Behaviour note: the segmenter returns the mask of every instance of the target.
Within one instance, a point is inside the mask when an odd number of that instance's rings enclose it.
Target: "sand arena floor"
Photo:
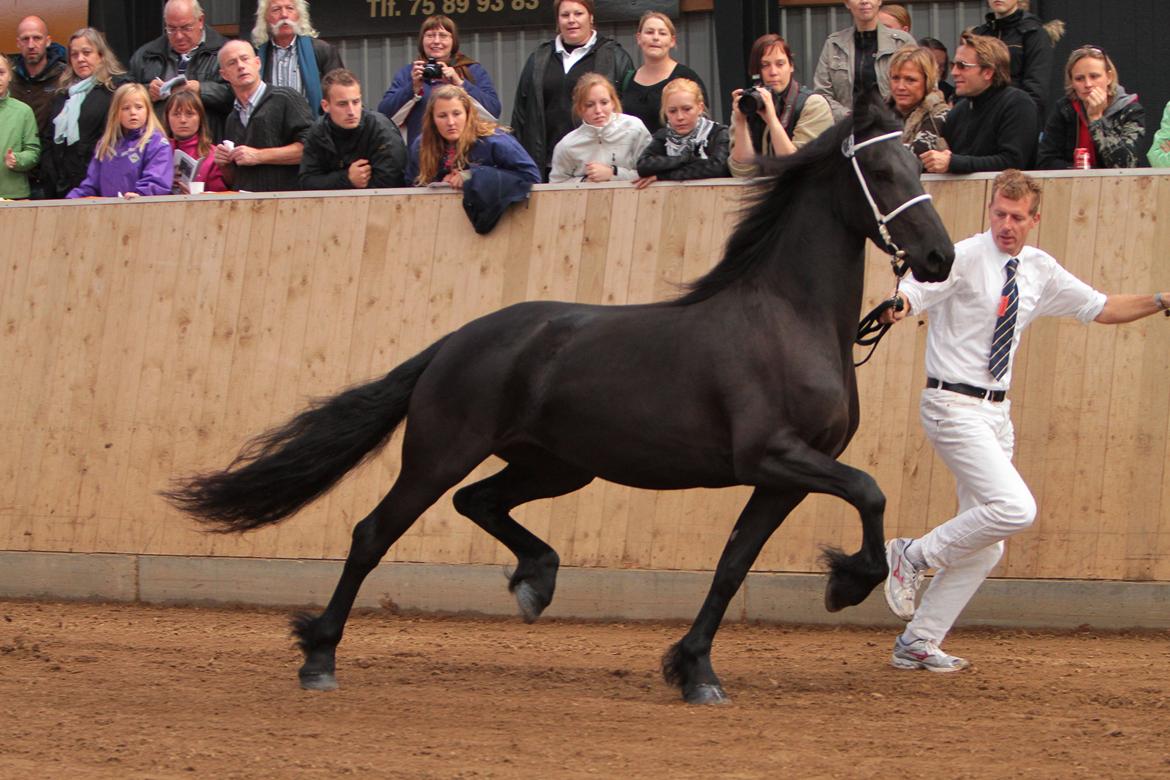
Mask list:
[[[0,778],[320,777],[469,778],[557,777],[678,778],[875,777],[1004,778],[1170,778],[1170,633],[1112,634],[969,630],[955,632],[947,648],[974,661],[974,670],[951,675],[896,671],[886,664],[891,636],[886,630],[728,624],[717,637],[714,661],[734,704],[726,707],[689,708],[660,679],[657,659],[687,628],[675,623],[600,623],[413,616],[356,612],[338,654],[339,692],[305,693],[295,683],[300,656],[288,637],[285,611],[0,601]]]

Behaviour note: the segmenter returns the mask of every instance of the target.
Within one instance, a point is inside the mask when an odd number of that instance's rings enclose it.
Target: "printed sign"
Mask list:
[[[428,15],[443,14],[453,19],[461,31],[525,26],[555,28],[554,0],[331,0],[312,4],[312,23],[324,39],[350,37],[417,33],[421,23]],[[645,11],[660,11],[675,19],[680,11],[678,0],[595,0],[595,23],[637,21]],[[254,25],[256,3],[241,0],[241,30],[250,30]]]

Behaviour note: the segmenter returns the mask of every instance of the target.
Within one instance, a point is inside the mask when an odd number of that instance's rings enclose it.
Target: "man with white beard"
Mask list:
[[[258,0],[255,25],[252,32],[252,40],[258,51],[262,66],[261,76],[265,82],[271,85],[291,88],[304,96],[315,118],[321,116],[321,79],[330,71],[344,67],[336,47],[317,37],[318,33],[311,25],[307,1],[303,0]]]

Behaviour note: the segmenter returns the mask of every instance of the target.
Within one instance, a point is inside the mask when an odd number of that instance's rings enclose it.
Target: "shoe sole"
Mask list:
[[[908,615],[899,610],[896,599],[893,596],[891,584],[894,568],[894,562],[892,552],[893,539],[886,545],[886,555],[889,572],[885,580],[883,589],[886,602],[888,607],[893,614],[900,619],[907,622],[912,619],[914,614],[913,609]]]
[[[911,660],[902,659],[895,656],[890,661],[891,666],[900,670],[925,670],[936,673],[952,673],[964,670],[970,667],[969,663],[960,666],[950,667],[942,667],[934,666]]]

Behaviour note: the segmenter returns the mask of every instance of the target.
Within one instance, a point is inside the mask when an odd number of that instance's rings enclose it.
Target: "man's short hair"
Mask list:
[[[360,81],[356,75],[350,70],[343,68],[337,68],[328,72],[321,80],[321,88],[323,97],[328,101],[330,98],[330,89],[336,85],[348,87],[355,86],[361,87]]]
[[[993,70],[992,87],[999,87],[1011,84],[1010,67],[1010,54],[1005,44],[996,37],[976,35],[969,30],[961,35],[959,45],[969,47],[975,51],[977,63],[980,67],[988,67]]]
[[[1030,214],[1035,216],[1039,211],[1042,189],[1037,180],[1017,169],[1006,169],[994,179],[991,195],[992,202],[997,194],[1001,194],[1009,200],[1018,201],[1031,196]]]

